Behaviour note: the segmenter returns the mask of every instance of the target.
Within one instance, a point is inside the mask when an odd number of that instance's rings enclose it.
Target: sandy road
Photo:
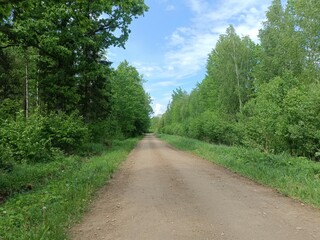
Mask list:
[[[320,211],[303,205],[298,202],[285,197],[268,188],[256,184],[213,164],[189,154],[173,149],[153,136],[148,134],[138,145],[111,181],[100,192],[98,197],[81,223],[72,228],[70,234],[73,239],[135,239],[139,240],[148,239],[159,239],[164,240],[171,239],[260,240],[320,240]]]

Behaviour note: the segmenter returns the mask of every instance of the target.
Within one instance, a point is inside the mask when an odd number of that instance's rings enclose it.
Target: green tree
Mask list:
[[[207,75],[206,77],[204,91],[212,91],[212,93],[205,93],[203,94],[208,95],[212,102],[214,107],[218,107],[220,111],[224,111],[232,115],[242,111],[243,104],[248,100],[253,88],[253,84],[252,69],[256,63],[255,58],[255,44],[251,41],[249,37],[240,38],[236,33],[234,27],[232,25],[226,30],[226,34],[221,35],[214,49],[209,56],[207,67]]]
[[[261,49],[259,58],[260,62],[255,71],[255,75],[260,83],[267,82],[278,76],[283,76],[287,71],[291,71],[294,75],[298,76],[303,71],[303,63],[305,59],[305,50],[303,46],[303,40],[301,32],[297,31],[297,27],[295,23],[294,9],[289,4],[285,10],[281,4],[281,0],[273,0],[272,4],[269,9],[266,15],[268,19],[263,24],[263,28],[259,31],[259,36],[261,43]]]
[[[285,110],[284,108],[285,122],[286,120],[285,127],[283,134],[287,142],[289,151],[293,155],[305,156],[310,158],[319,160],[320,154],[320,124],[318,120],[320,116],[320,108],[319,104],[320,100],[320,85],[316,83],[307,86],[301,85],[291,89],[286,96],[284,100]]]
[[[319,64],[320,56],[320,43],[319,39],[320,23],[320,18],[319,14],[320,8],[320,2],[316,0],[299,0],[291,0],[288,4],[294,11],[296,21],[297,29],[299,29],[302,36],[303,42],[303,47],[306,52],[305,61],[305,77],[309,83],[314,83],[312,82],[320,83],[320,68]]]
[[[320,2],[315,0],[288,0],[284,9],[280,0],[273,0],[266,15],[267,19],[259,33],[261,44],[257,45],[252,42],[249,37],[239,37],[232,26],[227,29],[225,34],[221,35],[215,47],[210,54],[207,61],[207,72],[205,77],[189,95],[181,89],[174,92],[172,100],[158,125],[161,132],[184,135],[215,143],[234,144],[239,144],[260,149],[261,151],[279,153],[285,152],[314,159],[319,159],[320,153],[319,108],[319,81],[320,77],[319,50]]]
[[[96,100],[89,96],[97,92],[96,89],[105,84],[101,83],[107,78],[101,77],[100,68],[96,66],[102,60],[103,50],[111,46],[124,46],[130,32],[129,25],[133,18],[143,14],[147,9],[143,0],[127,1],[81,0],[72,2],[64,0],[54,1],[42,1],[32,0],[26,1],[3,2],[2,6],[10,10],[11,14],[7,15],[3,13],[3,20],[0,25],[1,48],[7,48],[13,46],[33,47],[38,50],[39,60],[38,64],[39,76],[39,94],[42,107],[47,110],[59,110],[70,112],[77,107],[80,100],[85,109],[89,109],[86,102]],[[86,90],[83,95],[79,95],[79,87]],[[88,72],[100,76],[93,79]]]
[[[288,151],[289,148],[288,143],[285,138],[285,131],[287,123],[286,119],[287,117],[286,112],[288,107],[284,100],[292,89],[300,85],[298,79],[291,74],[293,73],[288,73],[282,77],[277,77],[267,83],[261,84],[254,98],[250,99],[246,105],[241,119],[242,127],[244,130],[244,144],[253,147],[255,147],[267,152],[278,152]]]
[[[133,66],[130,66],[128,62],[124,61],[118,66],[111,79],[111,119],[115,125],[112,125],[118,129],[118,133],[122,134],[126,137],[135,136],[148,131],[150,118],[149,118],[152,111],[150,104],[150,96],[143,90],[143,78]]]

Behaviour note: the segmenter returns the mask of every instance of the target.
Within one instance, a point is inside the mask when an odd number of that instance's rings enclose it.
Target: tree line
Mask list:
[[[45,0],[12,0],[0,2],[0,161],[0,168],[5,169],[13,163],[47,161],[54,158],[56,152],[73,153],[77,151],[84,145],[91,142],[107,142],[114,138],[124,138],[138,135],[146,131],[149,126],[149,115],[152,110],[150,106],[150,96],[144,91],[143,86],[144,79],[135,68],[125,61],[120,64],[117,69],[112,68],[107,58],[107,49],[112,46],[123,47],[130,33],[129,26],[133,19],[142,15],[148,9],[143,0],[116,0],[112,1],[100,0],[95,1],[87,0],[78,0],[74,1],[60,0],[55,1]]]
[[[259,32],[259,44],[254,43],[248,36],[239,36],[232,25],[227,28],[225,34],[220,35],[218,42],[209,55],[207,62],[205,78],[189,93],[180,88],[176,89],[172,95],[172,99],[162,117],[153,119],[153,124],[157,126],[159,132],[186,136],[199,139],[218,144],[239,145],[256,148],[266,152],[279,153],[287,153],[297,156],[304,156],[314,159],[320,159],[320,41],[319,37],[320,25],[320,2],[316,0],[288,0],[286,6],[282,5],[281,0],[274,0],[266,13],[266,20]]]

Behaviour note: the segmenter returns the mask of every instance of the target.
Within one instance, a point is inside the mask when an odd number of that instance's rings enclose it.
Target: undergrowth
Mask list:
[[[62,158],[58,161],[33,165],[22,165],[11,171],[15,175],[5,177],[4,173],[0,174],[1,181],[13,181],[13,185],[17,186],[20,192],[12,193],[5,203],[0,206],[0,240],[19,239],[33,239],[37,240],[42,239],[59,240],[67,238],[66,231],[71,224],[78,220],[87,207],[94,192],[106,182],[135,145],[138,139],[129,139],[123,141],[113,142],[112,148],[99,156],[89,158],[85,158],[77,156]],[[30,181],[25,191],[21,191],[20,185]]]
[[[182,150],[190,152],[203,158],[223,166],[231,170],[262,184],[269,186],[277,190],[283,194],[320,208],[320,163],[316,162],[300,157],[292,157],[286,154],[280,155],[267,154],[257,150],[241,147],[232,147],[221,145],[215,145],[196,140],[183,137],[168,135],[158,135],[161,139]]]

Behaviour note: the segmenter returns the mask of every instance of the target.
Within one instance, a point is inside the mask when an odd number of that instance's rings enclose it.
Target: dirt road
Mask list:
[[[143,139],[125,162],[109,184],[105,186],[82,222],[71,229],[71,237],[76,240],[83,239],[125,239],[150,240],[157,239],[166,240],[173,239],[258,240],[320,240],[320,211],[304,205],[283,196],[268,188],[256,184],[213,164],[189,154],[171,148],[150,134]]]

